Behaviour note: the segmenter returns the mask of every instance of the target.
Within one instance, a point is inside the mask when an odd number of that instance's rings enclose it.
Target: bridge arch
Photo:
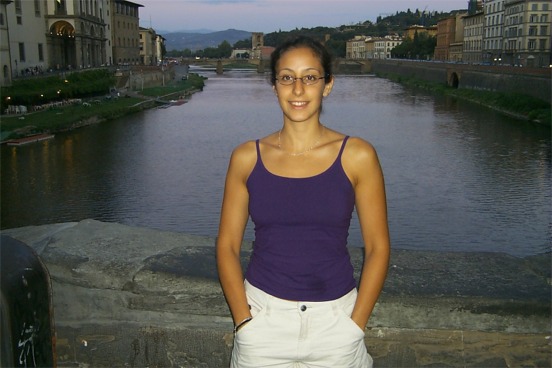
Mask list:
[[[459,74],[456,72],[450,72],[448,76],[448,80],[447,82],[448,86],[457,89],[459,86],[460,77]]]

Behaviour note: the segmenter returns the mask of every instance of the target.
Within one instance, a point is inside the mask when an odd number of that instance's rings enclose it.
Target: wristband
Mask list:
[[[252,320],[252,317],[247,317],[239,323],[235,325],[234,330],[234,334],[236,334],[240,327],[241,327],[248,322]]]

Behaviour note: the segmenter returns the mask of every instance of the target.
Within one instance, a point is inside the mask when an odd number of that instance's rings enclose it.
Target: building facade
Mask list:
[[[156,45],[157,37],[156,32],[151,28],[139,28],[139,41],[140,45],[139,47],[140,57],[140,61],[142,65],[158,65],[157,48],[157,43]]]
[[[346,42],[346,59],[362,59],[366,58],[366,50],[365,46],[367,38],[364,36],[355,36],[354,38]]]
[[[54,71],[59,71],[107,66],[115,64],[136,65],[144,61],[140,54],[139,9],[142,5],[124,0],[0,0],[0,85],[9,85],[14,78]],[[163,52],[163,38],[157,35],[154,41],[152,55],[147,61],[156,65]]]
[[[437,34],[437,26],[431,26],[427,27],[419,25],[414,25],[405,29],[403,37],[405,38],[414,39],[415,34],[421,35],[422,34],[426,34],[431,37],[435,37]]]
[[[140,54],[139,9],[143,6],[126,0],[111,0],[111,16],[112,36],[113,62],[117,65],[138,65],[141,61]]]
[[[482,53],[483,62],[490,64],[496,64],[501,61],[502,55],[504,12],[504,0],[486,0],[484,4],[484,31]]]
[[[483,35],[485,18],[483,10],[473,14],[469,14],[463,17],[463,54],[462,58],[463,62],[475,64],[479,64],[482,62],[483,48]]]
[[[440,61],[449,61],[462,62],[463,35],[463,26],[462,19],[467,13],[458,13],[438,22],[437,26],[436,45],[434,53],[434,59]]]
[[[551,64],[550,52],[551,42],[551,31],[552,3],[548,0],[504,0],[504,34],[502,56],[502,63],[512,65],[531,67],[541,67]]]
[[[391,50],[402,43],[402,38],[398,36],[394,35],[392,36],[386,36],[380,39],[375,40],[374,45],[374,59],[387,59],[391,58]]]

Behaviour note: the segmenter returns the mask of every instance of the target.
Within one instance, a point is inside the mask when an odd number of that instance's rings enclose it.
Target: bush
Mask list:
[[[2,87],[1,94],[3,97],[0,105],[3,112],[9,105],[21,105],[30,106],[43,104],[52,101],[61,100],[69,98],[79,98],[108,93],[110,87],[114,85],[115,80],[112,74],[105,68],[100,70],[74,72],[66,77],[60,76],[39,77],[30,79],[19,80],[15,80],[12,86],[6,87]]]

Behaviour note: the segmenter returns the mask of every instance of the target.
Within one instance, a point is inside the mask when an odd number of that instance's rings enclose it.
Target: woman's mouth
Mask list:
[[[289,102],[293,107],[300,108],[301,108],[307,105],[307,102],[305,101],[291,101]]]

